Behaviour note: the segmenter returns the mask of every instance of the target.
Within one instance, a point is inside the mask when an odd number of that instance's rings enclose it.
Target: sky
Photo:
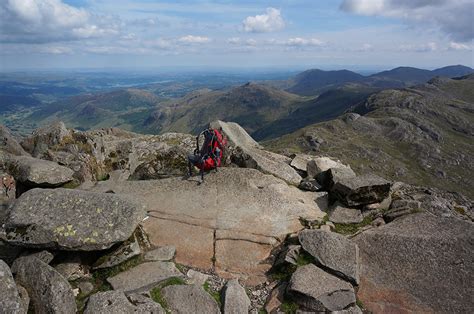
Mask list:
[[[315,67],[325,69],[347,68],[358,69],[381,69],[399,66],[411,66],[431,68],[454,64],[463,64],[474,68],[474,0],[275,0],[271,1],[255,0],[68,0],[0,0],[0,71],[19,69],[124,68],[151,69],[165,67],[227,68],[304,68]]]

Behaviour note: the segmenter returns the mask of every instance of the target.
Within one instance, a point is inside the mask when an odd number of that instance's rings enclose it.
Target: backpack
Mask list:
[[[226,142],[222,134],[219,130],[209,128],[200,133],[196,138],[196,148],[194,152],[195,154],[200,156],[200,162],[194,165],[203,171],[208,171],[214,169],[221,166],[223,154],[225,148]],[[203,138],[203,142],[201,148],[199,143],[202,136]]]

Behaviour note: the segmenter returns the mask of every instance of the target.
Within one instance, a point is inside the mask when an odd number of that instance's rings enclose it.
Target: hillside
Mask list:
[[[394,180],[401,180],[415,184],[433,186],[448,190],[461,192],[472,198],[474,189],[474,161],[473,157],[474,145],[474,82],[469,75],[461,79],[434,79],[425,85],[399,90],[386,90],[373,95],[364,103],[354,108],[352,113],[346,114],[335,120],[312,125],[276,140],[267,142],[266,146],[276,151],[297,152],[301,151],[329,155],[351,163],[357,172],[373,171]]]

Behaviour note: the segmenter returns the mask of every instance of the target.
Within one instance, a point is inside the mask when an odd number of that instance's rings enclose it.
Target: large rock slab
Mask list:
[[[351,284],[327,273],[313,264],[309,264],[298,268],[292,276],[288,287],[288,291],[294,300],[300,305],[307,309],[314,311],[339,311],[356,302],[354,290]]]
[[[291,159],[284,156],[263,150],[259,144],[241,127],[237,124],[232,122],[215,121],[210,124],[212,128],[221,128],[228,141],[228,150],[231,155],[231,160],[240,167],[257,169],[265,173],[273,175],[284,180],[289,183],[297,186],[302,179],[295,169],[290,166]]]
[[[219,307],[217,303],[202,287],[195,285],[171,285],[162,289],[162,295],[168,306],[171,313],[183,314],[194,313],[220,313]]]
[[[106,249],[118,242],[125,241],[131,236],[137,225],[143,218],[145,214],[143,207],[137,205],[116,195],[103,193],[97,193],[59,188],[61,189],[33,189],[21,195],[11,208],[10,214],[5,226],[8,242],[22,246],[42,248],[58,248],[66,250],[81,250],[85,251]]]
[[[337,169],[331,169],[329,170],[331,185],[331,190],[332,196],[338,199],[347,206],[356,206],[382,202],[385,199],[389,196],[391,186],[390,182],[374,174],[369,174],[355,177],[343,175],[339,175]]]
[[[305,230],[299,233],[299,240],[303,249],[313,256],[318,264],[323,266],[338,274],[340,276],[356,284],[359,282],[359,251],[357,245],[355,244],[345,237],[337,233],[320,230]]]
[[[77,309],[73,292],[71,287],[67,280],[63,277],[52,267],[40,260],[34,257],[20,257],[12,264],[12,271],[15,275],[15,280],[27,290],[33,304],[35,311],[39,313],[75,313]]]
[[[115,290],[121,290],[128,293],[133,292],[140,292],[149,290],[164,280],[174,277],[182,277],[183,275],[176,267],[174,263],[170,262],[147,262],[142,264],[141,264],[107,279],[114,289]]]
[[[337,202],[334,207],[330,210],[329,215],[329,220],[334,223],[345,224],[355,224],[363,222],[363,216],[361,210],[353,208],[349,208],[344,206],[342,206]]]
[[[207,176],[204,184],[198,185],[191,179],[171,178],[154,181],[130,181],[113,183],[101,182],[93,189],[100,191],[112,190],[119,195],[129,195],[148,208],[149,217],[144,223],[144,228],[148,235],[152,245],[157,246],[171,245],[176,247],[176,262],[209,270],[216,264],[217,270],[242,276],[258,276],[262,279],[267,267],[261,262],[269,256],[272,249],[278,243],[277,239],[283,240],[287,234],[301,230],[300,216],[309,220],[322,219],[325,213],[320,210],[316,202],[314,193],[304,192],[271,175],[266,175],[254,169],[232,168],[221,168],[217,173],[213,172]]]
[[[0,260],[0,312],[5,313],[19,314],[20,313],[26,313],[22,307],[21,300],[17,287],[9,267],[3,260]]]
[[[238,280],[233,279],[227,282],[224,289],[224,295],[223,310],[224,314],[249,314],[249,308],[251,304],[250,300],[247,295],[245,289],[239,284]]]
[[[138,296],[138,301],[135,297],[131,302],[125,295],[123,291],[108,291],[104,292],[100,292],[93,295],[89,298],[84,314],[104,314],[127,313],[137,313],[164,314],[166,313],[160,305],[149,299],[142,301],[145,297]]]
[[[55,187],[60,186],[73,180],[74,171],[68,168],[51,161],[39,159],[27,156],[14,156],[8,162],[8,170],[14,177],[18,181],[30,187]]]
[[[360,248],[361,270],[361,277],[358,297],[367,309],[375,313],[396,312],[430,312],[453,313],[471,312],[474,307],[474,299],[472,298],[474,277],[474,263],[472,263],[472,255],[474,251],[474,227],[472,223],[454,218],[442,218],[426,213],[419,213],[400,218],[386,225],[366,231],[354,238]]]

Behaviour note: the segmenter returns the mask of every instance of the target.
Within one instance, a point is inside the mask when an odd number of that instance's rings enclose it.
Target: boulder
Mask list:
[[[392,312],[430,312],[453,313],[470,312],[474,305],[474,300],[472,296],[472,284],[474,280],[474,265],[472,261],[472,252],[474,252],[474,225],[470,222],[454,218],[437,217],[429,213],[417,213],[400,218],[388,224],[365,231],[354,238],[360,249],[361,275],[358,297],[366,309],[375,313]]]
[[[229,313],[230,314],[245,314],[249,313],[249,308],[251,304],[250,300],[244,288],[239,284],[238,280],[234,279],[233,280],[229,280],[226,284],[224,288],[223,307],[223,313],[225,314]]]
[[[359,251],[357,245],[355,244],[345,237],[339,234],[331,232],[327,232],[322,230],[305,230],[299,233],[299,239],[303,249],[315,258],[317,264],[328,269],[339,276],[356,284],[359,282]]]
[[[144,258],[147,261],[169,261],[173,259],[176,253],[176,248],[173,246],[162,246],[164,247],[159,247],[145,253]]]
[[[16,138],[13,136],[8,128],[2,125],[0,125],[0,150],[13,155],[28,155],[28,154],[18,142]]]
[[[291,166],[297,170],[302,172],[307,173],[307,163],[315,158],[315,156],[304,154],[296,154],[294,158],[291,161],[290,166]]]
[[[63,185],[73,180],[74,171],[66,167],[60,165],[54,162],[35,158],[27,156],[17,156],[11,158],[8,162],[7,166],[9,171],[17,181],[29,187],[55,187]]]
[[[112,252],[104,256],[97,261],[94,266],[93,269],[109,268],[110,267],[116,266],[132,258],[141,254],[141,249],[139,244],[135,236],[134,236],[132,240],[122,244],[122,245]]]
[[[0,260],[0,312],[5,313],[10,313],[15,314],[26,313],[23,308],[20,296],[15,282],[9,267],[3,260]]]
[[[49,265],[54,258],[54,254],[51,253],[51,252],[44,250],[41,251],[35,251],[37,252],[31,251],[27,251],[21,254],[21,256],[31,256],[39,259],[45,263]]]
[[[8,241],[16,245],[41,248],[59,248],[65,250],[76,250],[85,251],[106,249],[118,242],[122,242],[128,239],[145,215],[143,207],[137,205],[114,194],[88,192],[79,190],[61,189],[33,189],[21,195],[11,208],[10,215],[5,225]]]
[[[189,284],[195,284],[200,286],[204,285],[209,278],[209,275],[202,273],[192,269],[189,269],[187,273],[186,274],[187,278],[186,282]]]
[[[219,306],[215,300],[201,287],[196,285],[171,285],[162,289],[162,295],[171,313],[183,314],[194,313],[206,313],[210,314],[215,313],[220,313]]]
[[[253,140],[249,134],[241,127],[237,123],[229,122],[216,121],[209,124],[215,128],[221,128],[228,141],[232,162],[236,164],[240,167],[257,169],[265,173],[273,175],[293,185],[297,186],[303,178],[289,165],[292,160],[284,156],[263,150],[259,144]]]
[[[270,294],[267,299],[264,306],[265,311],[270,314],[277,313],[279,313],[279,309],[281,305],[284,301],[285,299],[285,295],[288,283],[284,282],[280,282],[271,290]]]
[[[316,179],[305,179],[301,181],[298,187],[303,190],[310,191],[314,192],[321,191],[323,187],[322,186]]]
[[[26,289],[35,309],[39,313],[75,313],[77,309],[73,292],[71,287],[67,280],[63,277],[52,267],[40,260],[34,257],[20,257],[12,264],[12,271],[15,275],[16,281]]]
[[[265,273],[271,267],[271,263],[265,262],[279,242],[275,239],[284,239],[287,234],[303,229],[299,217],[310,220],[322,219],[325,215],[315,201],[315,193],[305,192],[288,185],[282,180],[270,175],[266,175],[254,169],[234,168],[224,167],[208,175],[203,184],[199,185],[192,179],[170,178],[159,180],[115,182],[99,182],[93,189],[100,192],[112,191],[118,195],[130,196],[147,207],[149,218],[142,223],[152,245],[156,247],[172,245],[176,248],[176,262],[202,269],[214,268],[223,275],[232,276],[260,283],[266,281]]]
[[[175,264],[171,262],[146,262],[114,276],[107,278],[107,280],[115,290],[121,290],[128,293],[146,291],[152,288],[164,280],[174,277],[182,277],[183,275],[175,266]]]
[[[295,302],[307,309],[314,311],[335,311],[342,310],[356,302],[354,290],[351,284],[327,273],[313,264],[308,264],[297,269],[293,274],[289,283],[287,290]]]
[[[277,258],[274,263],[274,266],[280,266],[278,265],[288,264],[297,265],[297,260],[301,250],[301,246],[299,245],[289,245],[285,247],[284,247],[282,251],[279,253]]]
[[[308,179],[316,179],[323,187],[328,187],[329,183],[329,175],[328,173],[329,169],[339,169],[343,173],[354,176],[356,175],[350,167],[350,166],[345,165],[338,161],[333,160],[328,157],[317,157],[308,161],[307,165],[307,169]]]
[[[330,174],[331,196],[336,198],[346,205],[349,206],[357,206],[380,202],[389,196],[391,184],[390,182],[380,177],[373,174],[364,175],[356,177],[341,173],[338,169],[330,169],[329,174]]]
[[[166,313],[160,305],[145,297],[139,295],[130,300],[125,295],[123,291],[108,291],[104,292],[100,292],[93,295],[89,298],[84,314],[103,314],[126,313],[139,313],[162,314]]]
[[[330,210],[329,215],[329,220],[334,223],[343,224],[355,224],[363,222],[363,216],[361,210],[353,208],[350,208],[342,206],[337,202],[334,207]]]
[[[139,164],[129,178],[132,180],[142,180],[161,179],[174,176],[182,176],[188,172],[188,164],[187,160],[188,150],[178,146],[165,150],[159,151],[154,155],[149,157],[149,159]]]
[[[57,121],[43,127],[39,128],[21,142],[22,147],[31,154],[36,157],[41,156],[51,147],[59,144],[67,137],[71,135],[70,131],[68,130],[63,122]]]
[[[82,278],[86,277],[89,273],[89,266],[83,263],[78,255],[72,255],[68,257],[63,261],[53,267],[65,278],[69,281],[73,281]]]
[[[30,298],[26,289],[22,286],[17,283],[16,285],[17,287],[20,298],[21,305],[22,311],[21,313],[27,313],[29,309],[30,302]]]

